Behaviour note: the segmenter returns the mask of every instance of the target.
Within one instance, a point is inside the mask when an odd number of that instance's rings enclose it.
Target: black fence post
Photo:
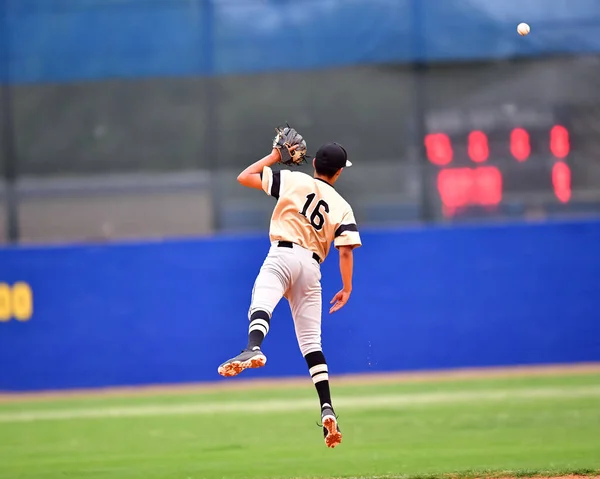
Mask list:
[[[8,0],[0,0],[0,56],[4,61],[0,62],[0,72],[2,103],[2,109],[0,113],[2,120],[2,137],[4,148],[3,152],[5,161],[4,176],[6,187],[6,206],[7,238],[10,243],[16,243],[19,239],[18,204],[16,191],[17,169],[17,157],[15,143],[13,113],[13,108],[10,63],[10,27],[8,15]]]
[[[213,231],[218,232],[222,225],[221,216],[221,204],[222,196],[220,187],[219,166],[218,132],[219,120],[218,112],[219,104],[219,90],[215,59],[215,30],[214,26],[215,18],[213,0],[203,0],[202,30],[203,46],[203,54],[205,58],[206,71],[204,80],[205,100],[206,107],[205,118],[204,145],[203,149],[207,164],[209,168],[211,203],[213,222]]]
[[[429,188],[429,170],[424,141],[427,132],[426,125],[427,97],[427,80],[429,67],[426,56],[425,31],[424,17],[425,13],[421,0],[411,0],[411,20],[412,32],[411,39],[412,43],[411,48],[412,59],[411,68],[413,82],[413,105],[414,133],[416,144],[417,157],[421,182],[421,216],[423,221],[432,222],[435,217],[434,207]]]

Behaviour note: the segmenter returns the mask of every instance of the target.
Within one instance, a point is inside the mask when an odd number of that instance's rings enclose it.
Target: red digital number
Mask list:
[[[571,189],[571,172],[569,166],[563,162],[558,162],[553,166],[552,173],[552,182],[555,195],[560,202],[567,203],[570,201],[572,192]]]
[[[453,158],[453,152],[450,139],[447,134],[439,133],[429,134],[425,137],[425,145],[428,159],[432,163],[439,166],[444,166],[450,164]]]
[[[513,129],[510,135],[510,150],[515,159],[520,162],[526,161],[529,158],[531,151],[530,139],[529,134],[525,129],[521,128]]]
[[[480,163],[484,162],[488,159],[489,155],[489,150],[488,137],[484,132],[480,131],[472,131],[468,137],[468,153],[470,158],[473,162]]]
[[[446,213],[452,215],[457,208],[469,205],[480,205],[491,206],[498,205],[502,199],[502,176],[497,167],[479,167],[474,169],[468,168],[446,169],[439,172],[438,177],[438,191]]]
[[[556,125],[551,129],[550,134],[550,149],[552,153],[556,158],[560,159],[564,159],[569,155],[570,151],[570,143],[569,134],[568,130],[564,127],[560,125]]]

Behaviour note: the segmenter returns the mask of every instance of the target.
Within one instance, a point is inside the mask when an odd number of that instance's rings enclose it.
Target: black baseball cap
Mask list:
[[[338,143],[334,142],[323,144],[316,153],[315,157],[316,163],[321,167],[329,167],[338,169],[352,166],[352,164],[347,158],[347,153],[344,147]]]

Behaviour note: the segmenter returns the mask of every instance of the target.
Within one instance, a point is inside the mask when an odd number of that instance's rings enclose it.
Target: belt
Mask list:
[[[282,240],[278,241],[278,247],[293,248],[294,243],[287,241],[280,241]],[[321,262],[321,258],[316,253],[312,253],[312,258],[320,264]]]

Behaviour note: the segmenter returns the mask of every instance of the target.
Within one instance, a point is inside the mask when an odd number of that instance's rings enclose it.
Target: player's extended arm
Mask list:
[[[353,267],[353,246],[339,246],[339,251],[340,271],[343,285],[343,289],[338,292],[331,301],[332,306],[329,313],[334,313],[343,307],[349,299],[352,289]]]
[[[271,166],[280,161],[280,154],[278,149],[273,148],[272,152],[258,161],[249,166],[237,176],[237,181],[244,186],[261,190],[262,188],[262,181],[260,176],[265,166]]]

